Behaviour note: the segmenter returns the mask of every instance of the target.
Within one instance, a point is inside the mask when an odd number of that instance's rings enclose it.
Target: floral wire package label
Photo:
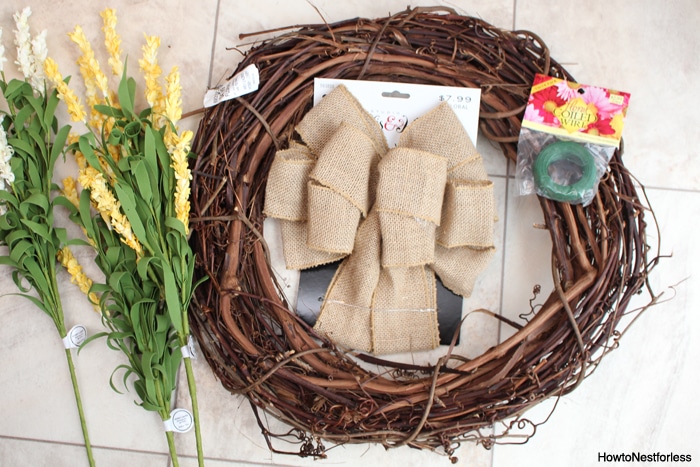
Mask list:
[[[464,297],[470,295],[477,275],[493,254],[493,226],[495,218],[492,183],[488,180],[481,159],[460,117],[448,102],[454,95],[462,97],[458,111],[475,113],[472,128],[475,133],[479,91],[430,86],[428,97],[419,97],[421,86],[379,82],[348,82],[360,99],[342,82],[337,81],[316,91],[323,97],[296,127],[304,143],[291,142],[289,149],[278,151],[268,176],[264,213],[280,221],[286,268],[303,270],[320,267],[302,275],[297,306],[304,319],[315,322],[315,328],[343,346],[379,354],[431,349],[440,344],[438,310],[450,308],[445,303],[437,303],[439,277],[447,288]],[[451,322],[459,322],[462,310],[461,298],[454,296]],[[455,329],[445,333],[445,341],[453,339]],[[336,271],[333,263],[342,258]],[[415,98],[416,108],[409,104]]]
[[[553,77],[537,74],[534,81],[521,127],[567,138],[579,142],[618,147],[631,94],[593,86],[580,84]]]
[[[619,147],[630,94],[594,86],[584,85],[553,77],[537,74],[533,84],[523,120],[519,139],[516,177],[521,195],[534,193],[557,201],[588,205],[597,192],[597,186],[615,149]]]

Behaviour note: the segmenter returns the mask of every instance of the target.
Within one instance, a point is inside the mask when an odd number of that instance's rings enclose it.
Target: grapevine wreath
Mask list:
[[[301,320],[285,299],[274,277],[263,235],[263,206],[267,175],[275,153],[295,139],[295,127],[311,107],[314,77],[391,81],[481,88],[480,129],[483,135],[500,146],[506,158],[515,160],[520,124],[535,73],[572,80],[572,76],[552,58],[542,40],[530,31],[503,31],[479,19],[462,16],[446,8],[418,8],[377,20],[353,19],[331,24],[298,26],[249,50],[237,69],[256,64],[260,74],[260,91],[221,103],[205,111],[192,148],[198,156],[193,169],[193,244],[197,254],[197,276],[210,279],[197,288],[191,315],[193,331],[210,366],[226,389],[248,397],[272,451],[275,436],[295,437],[301,446],[298,455],[324,456],[323,439],[335,443],[380,443],[386,447],[408,446],[453,454],[460,441],[473,439],[488,447],[499,441],[528,439],[536,426],[522,415],[527,409],[551,396],[557,397],[572,391],[616,345],[624,327],[626,311],[632,297],[648,288],[646,278],[656,261],[647,261],[646,217],[650,214],[617,150],[593,202],[585,208],[540,198],[544,221],[553,242],[552,252],[543,253],[543,260],[552,266],[554,290],[524,325],[496,317],[517,329],[514,335],[475,358],[455,355],[451,345],[433,366],[410,365],[342,349]],[[287,434],[273,435],[263,424],[257,409],[262,409],[293,427]],[[531,297],[523,297],[524,313],[532,312]],[[498,423],[502,430],[489,430]]]

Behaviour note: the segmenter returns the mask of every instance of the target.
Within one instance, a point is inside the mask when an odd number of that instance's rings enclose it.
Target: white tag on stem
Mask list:
[[[63,339],[63,344],[66,349],[70,349],[79,348],[83,344],[87,337],[87,331],[85,327],[81,325],[76,325],[70,329],[67,334]]]
[[[165,431],[170,431],[178,433],[186,433],[190,431],[195,423],[192,414],[188,410],[179,408],[171,411],[169,419],[163,421],[164,425]]]
[[[193,336],[189,334],[188,338],[187,345],[181,347],[182,358],[187,358],[196,359],[197,357]]]

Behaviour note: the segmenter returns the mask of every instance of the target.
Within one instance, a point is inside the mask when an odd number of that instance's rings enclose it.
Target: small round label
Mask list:
[[[170,419],[163,422],[164,423],[166,431],[173,431],[179,433],[184,433],[188,432],[192,429],[194,422],[192,414],[187,409],[174,409],[170,414]]]
[[[67,335],[63,340],[64,344],[66,348],[78,348],[85,342],[87,335],[87,329],[81,325],[77,325],[70,329]]]

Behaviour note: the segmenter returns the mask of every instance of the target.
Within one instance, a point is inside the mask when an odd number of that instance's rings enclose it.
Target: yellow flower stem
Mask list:
[[[196,449],[197,447],[198,463],[199,467],[204,467],[204,462],[202,444],[202,438],[199,420],[198,399],[197,401],[196,385],[191,360],[190,358],[185,358],[184,361],[188,384],[195,427]]]
[[[75,368],[71,352],[71,349],[65,349],[65,353],[69,369],[77,407],[87,455],[89,464],[91,467],[95,466],[91,443],[87,429],[87,425],[85,417],[78,383],[76,375]],[[67,334],[63,319],[55,322],[58,332],[61,339],[65,338]],[[57,291],[58,287],[55,272],[55,268],[52,268],[53,273],[49,274],[53,289]],[[57,314],[63,317],[63,311],[60,298],[55,303]]]

